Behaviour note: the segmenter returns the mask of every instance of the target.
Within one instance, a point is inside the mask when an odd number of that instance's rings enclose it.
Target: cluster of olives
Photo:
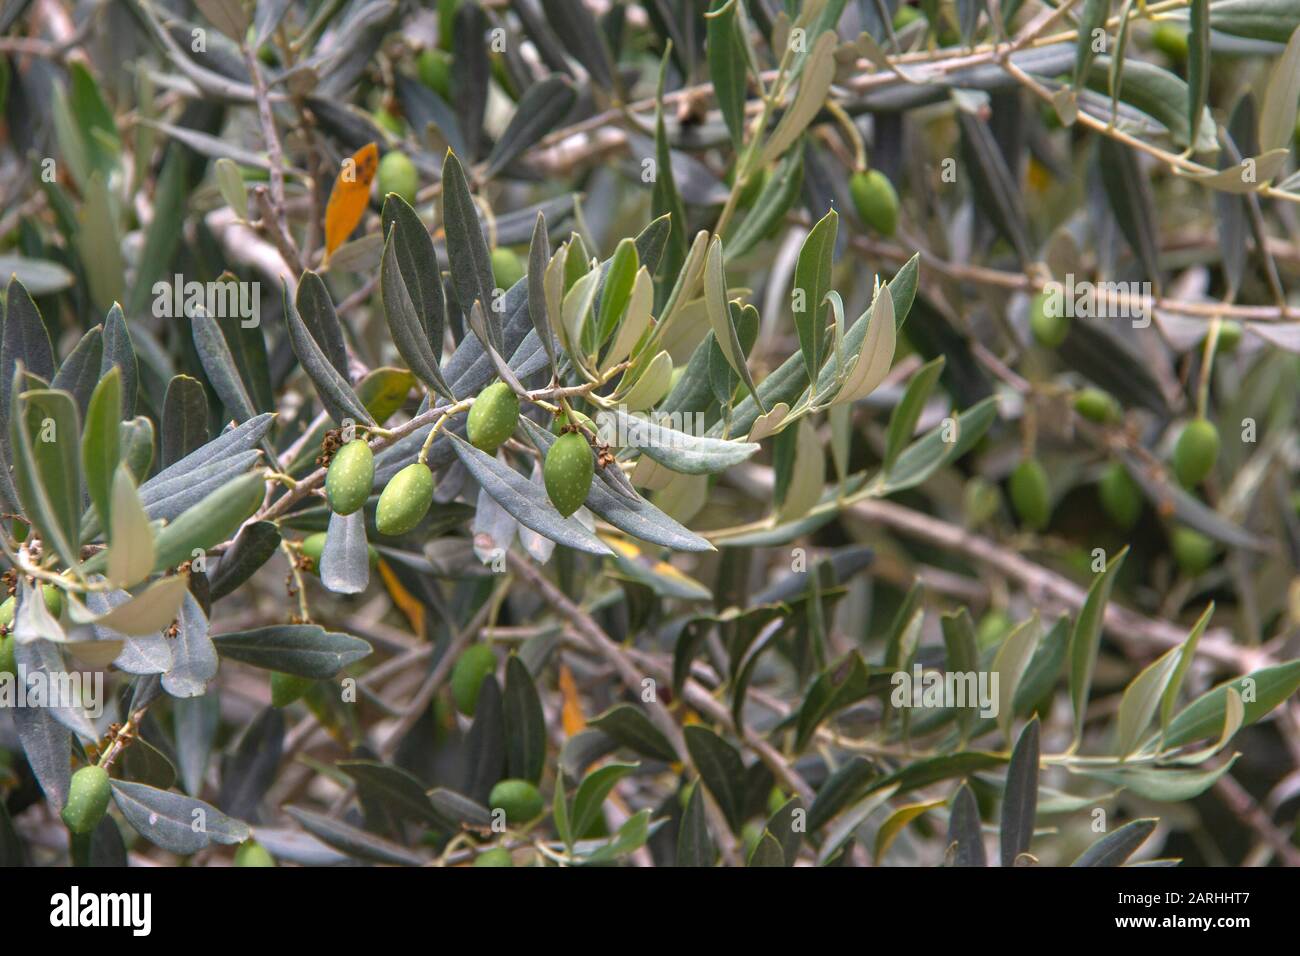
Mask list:
[[[1175,442],[1171,462],[1173,475],[1184,488],[1193,489],[1202,484],[1214,470],[1222,443],[1216,425],[1200,414],[1184,425]],[[1104,472],[1097,487],[1102,507],[1115,524],[1126,531],[1135,525],[1142,512],[1142,491],[1123,465],[1114,461]],[[1027,526],[1039,529],[1047,522],[1047,480],[1041,465],[1029,459],[1021,463],[1011,477],[1009,489],[1016,513]],[[1171,531],[1171,549],[1178,566],[1192,575],[1210,567],[1218,550],[1213,541],[1193,528],[1178,526]],[[1061,347],[1069,333],[1069,318],[1048,306],[1048,295],[1040,292],[1031,302],[1029,320],[1031,334],[1039,345],[1052,349]],[[1122,418],[1122,410],[1115,398],[1099,388],[1088,387],[1075,394],[1073,406],[1082,417],[1097,424],[1114,424]],[[1225,321],[1220,324],[1217,350],[1222,353],[1234,352],[1243,335],[1240,323]]]
[[[565,414],[556,419],[557,438],[545,456],[543,475],[548,497],[565,518],[577,511],[587,497],[594,474],[594,460],[590,443],[582,430],[595,431],[590,419],[580,413],[574,413],[579,424],[570,424]],[[380,534],[391,536],[405,534],[416,527],[431,507],[434,490],[433,474],[423,461],[416,461],[397,472],[382,490],[375,511],[375,525]],[[324,487],[331,510],[343,516],[361,509],[369,497],[374,479],[374,455],[367,441],[359,438],[345,444],[331,459]],[[471,404],[465,427],[470,444],[491,455],[515,433],[520,413],[520,398],[506,383],[498,381],[488,386]],[[303,543],[302,550],[307,557],[318,561],[324,538],[314,536]]]
[[[16,611],[16,596],[10,595],[0,606],[0,674],[16,674],[15,651],[15,642],[11,632]],[[43,583],[40,588],[47,609],[54,618],[60,617],[63,609],[63,598],[61,589]]]

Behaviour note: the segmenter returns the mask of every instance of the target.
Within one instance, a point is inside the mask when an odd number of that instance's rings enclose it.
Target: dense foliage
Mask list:
[[[970,865],[1300,862],[1300,516],[1296,318],[1300,5],[1296,0],[921,1],[661,0],[8,0],[0,4],[0,270],[7,279],[0,344],[0,542],[9,597],[0,610],[0,862],[474,865]]]

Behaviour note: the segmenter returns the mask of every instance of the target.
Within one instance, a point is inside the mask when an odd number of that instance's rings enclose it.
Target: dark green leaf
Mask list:
[[[546,724],[540,698],[532,677],[522,660],[515,654],[507,659],[504,698],[504,712],[507,746],[507,767],[510,778],[525,779],[535,783],[540,782],[545,763],[546,749]]]
[[[1038,793],[1039,753],[1039,723],[1036,717],[1023,728],[1013,751],[1008,768],[1001,815],[1001,866],[1014,867],[1017,857],[1029,850],[1034,831]]]
[[[742,809],[744,804],[743,785],[745,772],[742,760],[735,748],[707,728],[697,725],[688,725],[684,731],[685,741],[691,758],[705,785],[719,806],[731,829],[738,833],[742,822]]]
[[[289,625],[274,625],[248,630],[214,635],[213,640],[221,655],[257,667],[315,679],[331,679],[346,667],[371,654],[371,646],[361,639],[340,633],[328,632],[318,625],[293,624]]]

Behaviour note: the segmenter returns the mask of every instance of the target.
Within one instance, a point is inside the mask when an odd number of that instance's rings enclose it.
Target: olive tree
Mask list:
[[[121,866],[133,859],[239,865],[965,865],[1300,861],[1295,830],[1300,610],[1294,215],[1300,7],[1294,0],[952,3],[739,0],[685,5],[595,1],[132,0],[62,4],[64,19],[0,4],[3,326],[0,336],[0,540],[8,598],[0,608],[0,861]]]

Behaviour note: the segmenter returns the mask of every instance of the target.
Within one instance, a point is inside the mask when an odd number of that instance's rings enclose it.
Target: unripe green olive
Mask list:
[[[489,808],[504,810],[508,824],[519,825],[530,822],[540,816],[544,808],[544,801],[536,786],[527,780],[519,779],[508,779],[498,782],[493,788],[489,796]]]
[[[1243,334],[1243,329],[1240,323],[1232,320],[1225,320],[1220,323],[1219,330],[1219,335],[1216,347],[1218,352],[1224,354],[1229,354],[1235,351],[1240,344]]]
[[[412,206],[415,202],[419,184],[419,174],[414,164],[406,154],[396,150],[389,150],[380,161],[378,171],[379,192],[381,197],[394,192]]]
[[[855,208],[859,216],[868,227],[885,236],[892,236],[896,232],[899,207],[898,196],[890,180],[878,169],[854,172],[849,181],[850,194]]]
[[[1112,395],[1100,389],[1089,387],[1078,392],[1074,398],[1074,408],[1082,417],[1099,424],[1105,424],[1117,421],[1122,415],[1122,408]]]
[[[596,434],[598,430],[594,421],[584,413],[575,410],[570,414],[562,413],[554,417],[551,426],[552,433],[558,436],[564,433],[565,427],[574,422],[578,423],[590,430],[592,434]]]
[[[310,559],[308,569],[311,573],[319,575],[319,566],[327,536],[325,532],[317,532],[304,539],[300,546],[300,550],[304,557]]]
[[[977,628],[977,643],[981,650],[997,645],[1012,625],[1012,620],[1005,610],[1001,608],[991,608],[981,618]]]
[[[1171,537],[1171,548],[1178,566],[1188,575],[1197,575],[1208,569],[1213,563],[1217,550],[1215,542],[1205,535],[1189,527],[1179,526],[1174,528]]]
[[[1030,328],[1035,340],[1044,347],[1054,349],[1059,347],[1066,339],[1069,329],[1069,319],[1064,314],[1063,310],[1051,304],[1048,293],[1040,293],[1032,299],[1030,310]]]
[[[457,709],[466,716],[474,716],[481,687],[487,676],[495,670],[497,659],[491,648],[484,644],[475,644],[466,649],[461,655],[454,666],[450,680],[452,695]]]
[[[47,611],[55,618],[61,617],[63,606],[63,597],[61,589],[49,584],[41,584],[40,589]],[[10,595],[0,605],[0,630],[8,632],[12,627],[16,611],[16,596]]]
[[[467,418],[467,437],[474,446],[489,454],[494,454],[501,445],[512,436],[517,426],[520,408],[519,397],[508,384],[498,381],[488,386],[474,401]]]
[[[64,605],[62,590],[51,585],[46,585],[42,584],[41,590],[47,610],[53,617],[57,618],[61,617]]]
[[[404,132],[404,124],[401,118],[381,107],[372,114],[374,121],[378,126],[394,136],[401,137]]]
[[[304,539],[299,545],[299,549],[304,558],[308,559],[305,563],[304,569],[315,575],[320,576],[320,565],[327,538],[327,532],[317,532]],[[367,545],[369,564],[372,570],[378,566],[379,554],[373,545]]]
[[[783,792],[779,786],[773,786],[769,792],[767,800],[767,811],[769,816],[775,813],[784,806],[789,798],[785,792]]]
[[[491,259],[494,279],[498,288],[508,290],[524,277],[525,271],[522,263],[518,255],[507,247],[498,247],[492,250]]]
[[[893,27],[895,31],[900,31],[904,29],[912,23],[922,18],[922,12],[915,7],[905,5],[899,7],[893,18]]]
[[[437,49],[424,49],[417,60],[417,70],[420,81],[444,99],[450,101],[451,97],[451,56],[446,51]]]
[[[502,847],[494,847],[481,853],[476,856],[473,863],[473,867],[513,867],[513,860],[510,851]]]
[[[1051,513],[1050,487],[1045,469],[1036,459],[1024,459],[1011,474],[1009,485],[1010,497],[1014,510],[1024,525],[1034,530],[1040,530],[1047,526]]]
[[[432,503],[434,485],[432,473],[426,464],[417,461],[399,471],[388,483],[380,495],[375,514],[376,529],[385,535],[401,535],[416,527],[428,511]]]
[[[1164,54],[1177,64],[1181,64],[1186,61],[1189,51],[1188,31],[1168,22],[1161,22],[1156,24],[1151,36],[1153,46]]]
[[[1178,481],[1186,487],[1194,487],[1200,484],[1213,470],[1220,449],[1220,439],[1215,425],[1204,418],[1196,418],[1185,426],[1178,439],[1173,452],[1173,468]]]
[[[234,865],[238,867],[272,867],[276,866],[275,860],[268,850],[254,840],[250,839],[240,845],[234,857]]]
[[[314,681],[310,678],[273,671],[270,678],[271,698],[273,707],[280,708],[286,707],[298,700],[310,689]]]
[[[0,635],[0,674],[16,675],[15,639],[11,634]]]
[[[85,834],[93,831],[105,815],[111,796],[111,788],[107,771],[97,765],[89,765],[79,769],[71,778],[68,800],[61,813],[62,820],[74,834]]]
[[[568,517],[578,510],[586,499],[594,473],[594,460],[588,440],[581,434],[572,432],[563,435],[554,442],[547,453],[543,468],[544,482],[549,498],[561,515]]]
[[[1144,508],[1142,491],[1121,462],[1112,462],[1103,474],[1098,484],[1098,494],[1104,510],[1114,523],[1124,531],[1134,527]]]
[[[346,444],[334,454],[328,470],[325,483],[326,493],[331,508],[336,514],[347,515],[354,513],[364,505],[370,494],[374,476],[374,457],[369,445],[364,439],[356,439]]]

